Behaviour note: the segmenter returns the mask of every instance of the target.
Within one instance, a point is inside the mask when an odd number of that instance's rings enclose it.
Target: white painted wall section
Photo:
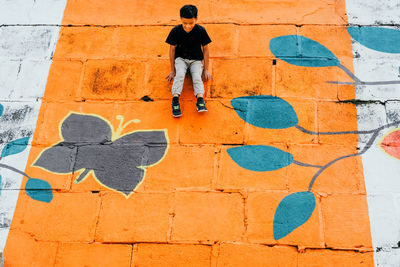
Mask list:
[[[376,266],[400,266],[400,160],[385,153],[378,145],[384,134],[397,127],[393,127],[382,131],[372,147],[362,157],[368,204],[372,239],[375,252],[374,257]],[[385,124],[400,120],[400,84],[390,85],[356,85],[356,98],[363,101],[362,104],[357,105],[358,121],[359,130],[367,130],[376,128]],[[365,81],[377,81],[400,80],[400,54],[384,53],[370,49],[355,41],[353,47],[355,75]],[[369,25],[400,30],[400,0],[379,1],[371,0],[346,0],[346,7],[350,25],[356,26],[363,25]],[[364,145],[370,136],[359,136],[360,146]]]
[[[28,136],[32,137],[36,126],[37,118],[45,88],[52,59],[58,38],[60,26],[67,0],[0,0],[0,7],[0,102],[4,107],[4,112],[0,119],[0,151],[9,141]],[[0,253],[4,248],[21,186],[22,176],[8,170],[0,169],[0,175],[2,176],[0,202]],[[3,158],[0,162],[24,171],[25,169],[30,146],[24,152]]]

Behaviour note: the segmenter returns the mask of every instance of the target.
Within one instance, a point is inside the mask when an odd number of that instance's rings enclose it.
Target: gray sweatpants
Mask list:
[[[172,90],[173,95],[177,94],[180,95],[182,91],[183,87],[184,80],[188,67],[191,73],[195,97],[199,94],[204,94],[204,87],[202,79],[203,65],[202,60],[194,60],[184,59],[178,56],[175,60],[175,66],[176,74],[173,81]]]

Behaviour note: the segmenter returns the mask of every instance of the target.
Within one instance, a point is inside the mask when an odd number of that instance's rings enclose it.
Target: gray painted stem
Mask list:
[[[293,163],[297,165],[305,167],[310,167],[321,168],[324,166],[318,165],[314,165],[298,161],[294,160],[293,159]]]
[[[400,84],[400,80],[396,80],[398,81],[385,81],[369,82],[365,82],[361,81],[360,83],[356,83],[356,84],[367,85],[385,85],[396,84]]]
[[[398,125],[400,124],[400,121],[395,121],[397,122],[390,123],[377,128],[372,130],[360,131],[352,131],[330,132],[318,132],[310,131],[298,125],[294,126],[299,130],[305,133],[313,135],[332,135],[355,134],[369,134],[373,133],[373,134],[364,148],[360,153],[352,154],[343,156],[335,159],[323,166],[318,166],[296,161],[294,163],[301,166],[310,167],[316,167],[320,168],[311,180],[309,186],[308,191],[311,191],[313,185],[316,180],[321,173],[330,166],[336,162],[342,159],[356,156],[364,154],[372,145],[381,130]]]
[[[13,167],[9,166],[5,164],[1,164],[0,162],[0,168],[3,168],[8,169],[17,173],[21,174],[26,177],[30,179],[33,179],[30,177],[25,173]]]
[[[336,67],[338,67],[344,71],[348,76],[354,80],[354,82],[346,82],[332,81],[328,81],[326,82],[332,84],[336,84],[353,85],[351,84],[360,85],[383,85],[396,84],[400,84],[400,80],[386,81],[382,81],[368,82],[362,81],[357,77],[346,67],[341,64]]]
[[[361,155],[365,153],[372,145],[377,137],[379,133],[382,129],[387,128],[400,123],[400,122],[396,122],[396,123],[387,124],[387,125],[377,128],[361,152],[354,154],[347,155],[337,158],[336,159],[331,161],[325,165],[319,170],[317,172],[313,177],[310,182],[308,189],[308,191],[311,191],[313,185],[318,177],[323,171],[336,162],[342,159]]]
[[[388,124],[382,126],[375,129],[370,130],[358,131],[348,131],[328,132],[316,132],[308,130],[300,126],[301,125],[296,125],[295,128],[305,133],[312,135],[334,135],[353,134],[369,134],[377,132],[375,131],[380,131],[383,129],[394,126],[399,125],[400,125],[400,121],[395,121],[395,122]]]
[[[350,77],[357,83],[361,82],[361,80],[353,74],[353,72],[348,69],[348,68],[341,64],[340,64],[336,67],[339,67],[341,69]]]

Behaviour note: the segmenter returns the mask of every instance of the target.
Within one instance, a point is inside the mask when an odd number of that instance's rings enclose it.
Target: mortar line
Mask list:
[[[246,190],[245,193],[246,194],[241,194],[243,198],[243,211],[244,221],[243,219],[244,225],[244,230],[242,238],[242,240],[246,240],[244,241],[248,242],[248,236],[247,238],[248,230],[248,194]]]
[[[326,247],[325,236],[324,232],[325,226],[323,217],[322,208],[322,201],[321,197],[317,197],[318,201],[319,222],[320,226],[319,229],[320,233],[319,233],[322,243],[321,245],[325,247]]]
[[[303,23],[299,24],[295,22],[280,23],[272,22],[264,21],[266,22],[252,23],[250,22],[246,23],[234,22],[230,21],[214,22],[201,21],[200,23],[203,25],[210,25],[214,24],[219,25],[230,24],[238,26],[294,26],[299,27],[306,26],[327,27],[325,26],[342,27],[362,27],[385,26],[389,26],[396,27],[399,25],[394,23],[365,24],[343,23]],[[0,27],[67,27],[71,28],[76,27],[97,27],[104,28],[127,27],[140,27],[153,26],[168,27],[177,25],[178,22],[164,22],[166,23],[152,24],[81,24],[77,23],[73,24],[68,24],[36,23],[28,24],[24,23],[10,24],[1,24]]]
[[[132,243],[131,252],[130,262],[129,266],[132,267],[133,260],[134,254],[134,249],[135,243]]]
[[[170,196],[172,199],[169,200],[170,204],[169,211],[169,216],[168,229],[166,239],[167,237],[167,243],[169,243],[172,241],[173,227],[175,215],[176,197],[176,190],[174,190]]]
[[[220,241],[215,242],[217,243],[212,244],[211,248],[210,257],[210,267],[217,267],[218,265],[218,261],[220,253]],[[214,254],[218,253],[217,254],[217,255]]]
[[[95,242],[96,241],[98,226],[100,218],[100,213],[101,213],[103,197],[101,193],[99,191],[98,195],[100,198],[97,215],[95,226],[94,236],[93,238],[93,242]]]
[[[53,264],[54,267],[56,266],[58,254],[59,252],[60,242],[57,242],[57,244],[55,256]]]
[[[213,176],[210,182],[211,191],[212,190],[216,190],[217,188],[218,181],[220,180],[221,171],[222,169],[220,165],[221,165],[222,152],[222,148],[218,145],[215,145],[214,154],[214,169]]]
[[[237,58],[239,54],[239,42],[240,36],[239,38],[240,32],[238,28],[239,27],[235,27],[234,38],[235,41],[234,42],[233,53]]]
[[[276,75],[277,63],[277,59],[272,59],[272,79],[271,83],[272,91],[272,96],[277,96],[276,87]],[[274,63],[275,61],[275,65]]]

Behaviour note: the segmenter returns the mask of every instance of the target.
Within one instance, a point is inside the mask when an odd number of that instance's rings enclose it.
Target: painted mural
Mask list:
[[[372,82],[362,81],[351,72],[348,68],[341,64],[337,57],[328,49],[324,46],[313,40],[300,35],[290,35],[286,36],[281,36],[274,38],[270,41],[270,50],[276,57],[289,63],[294,65],[306,67],[324,67],[335,66],[343,70],[355,82],[326,81],[329,83],[335,84],[376,85],[381,85],[400,84],[400,80],[388,81],[374,81]],[[400,41],[400,31],[396,30],[376,27],[351,27],[347,30],[353,38],[367,47],[383,52],[394,53],[399,53],[398,48],[396,44]]]
[[[210,71],[214,80],[205,83],[205,98],[209,112],[201,117],[193,107],[192,83],[186,79],[180,105],[187,116],[177,121],[170,115],[171,101],[170,84],[164,79],[170,65],[164,40],[172,27],[178,23],[181,4],[175,1],[144,2],[136,0],[106,1],[67,1],[51,0],[47,2],[28,1],[26,10],[9,1],[7,14],[1,17],[8,26],[0,28],[1,46],[16,53],[0,52],[0,57],[6,58],[0,78],[0,85],[9,90],[0,90],[0,101],[28,103],[39,110],[29,117],[29,129],[24,136],[17,135],[1,146],[0,173],[2,180],[14,180],[15,186],[2,187],[0,201],[12,204],[9,221],[0,237],[6,245],[4,251],[5,264],[9,266],[363,266],[396,266],[399,218],[397,184],[388,189],[387,185],[397,179],[396,172],[400,165],[400,118],[398,92],[398,61],[394,77],[383,65],[389,57],[398,55],[399,31],[396,27],[379,25],[373,21],[352,23],[350,17],[360,19],[362,14],[349,15],[348,6],[361,10],[372,4],[357,0],[321,1],[193,1],[199,9],[199,23],[207,29],[213,42],[210,48]],[[392,162],[384,167],[391,175],[379,176],[371,186],[371,166],[377,163],[365,160],[378,152],[384,155],[375,162]],[[370,107],[392,102],[391,118]],[[365,58],[361,52],[370,50],[385,58]],[[381,75],[365,75],[364,71],[373,61],[377,64],[371,69]],[[391,205],[386,206],[374,199],[391,197]],[[379,92],[386,92],[388,99],[375,99]],[[36,15],[53,14],[51,19],[38,19]],[[22,20],[15,22],[16,10],[20,10]],[[34,82],[33,76],[40,76],[45,82]],[[0,115],[9,116],[0,104]],[[357,60],[365,63],[364,69],[357,66]],[[390,260],[383,260],[383,253],[390,254]],[[16,197],[12,202],[5,199],[11,194]],[[27,74],[25,82],[16,82]],[[391,237],[381,229],[390,229]]]
[[[260,145],[252,145],[240,146],[228,149],[227,151],[230,156],[237,164],[246,169],[253,171],[264,172],[277,170],[285,167],[291,164],[295,164],[304,167],[308,167],[317,169],[314,175],[311,179],[307,191],[297,192],[285,197],[280,203],[275,212],[273,227],[274,231],[274,238],[278,240],[284,237],[303,224],[310,218],[315,208],[315,198],[312,192],[313,186],[319,175],[333,164],[341,160],[348,158],[362,155],[368,151],[375,142],[380,133],[392,127],[399,126],[400,121],[396,121],[382,126],[378,128],[364,131],[314,132],[304,128],[298,124],[298,118],[292,106],[283,99],[268,95],[263,96],[248,96],[233,99],[231,102],[234,109],[240,117],[248,123],[260,128],[269,129],[282,129],[294,127],[304,133],[314,135],[344,135],[348,134],[365,135],[370,136],[364,147],[358,153],[340,156],[328,162],[324,165],[318,165],[307,162],[302,162],[294,159],[293,155],[272,146]],[[390,155],[399,159],[399,137],[400,129],[396,128],[389,133],[377,144]],[[291,57],[292,62],[304,61],[309,59]],[[322,56],[319,60],[325,60]]]
[[[24,151],[28,144],[28,142],[30,138],[29,136],[18,139],[14,140],[13,140],[9,142],[2,148],[0,156],[0,160],[5,157],[20,153],[20,152]],[[19,170],[9,165],[0,163],[0,168],[2,168],[10,170],[21,174],[26,175],[26,174]],[[0,176],[0,196],[3,185],[3,181],[1,173]],[[0,104],[0,117],[3,115],[4,109],[3,105]]]
[[[53,197],[50,184],[46,181],[41,179],[33,178],[28,175],[22,171],[12,166],[6,164],[0,163],[0,169],[6,169],[24,176],[28,178],[25,187],[26,193],[33,199],[46,202],[50,202]],[[27,148],[30,138],[29,136],[20,138],[7,143],[3,148],[0,155],[0,160],[6,157],[14,155],[23,152]],[[3,114],[4,107],[0,103],[0,118]],[[1,185],[2,177],[0,173],[0,183]],[[0,195],[1,193],[1,188],[0,189]]]
[[[124,120],[123,116],[118,116],[120,123],[119,128],[114,132],[110,123],[102,117],[90,114],[79,114],[71,112],[60,124],[60,134],[63,140],[42,152],[32,166],[40,167],[48,171],[59,174],[80,173],[74,182],[78,184],[92,174],[96,181],[108,188],[115,190],[129,197],[142,181],[145,175],[146,169],[159,163],[164,157],[167,151],[168,143],[167,130],[149,130],[143,131],[139,130],[121,135],[122,131],[131,123],[140,123],[140,120],[136,119],[129,121],[124,124]]]
[[[291,154],[274,147],[262,145],[250,145],[232,148],[227,151],[232,159],[239,165],[246,169],[259,172],[272,171],[285,167],[293,163],[305,167],[310,167],[318,169],[309,184],[307,191],[294,193],[284,198],[276,209],[273,226],[275,239],[281,239],[306,222],[312,214],[315,208],[315,198],[311,191],[314,183],[322,172],[337,161],[351,157],[363,155],[369,150],[379,136],[381,132],[400,125],[400,121],[396,121],[381,126],[375,129],[360,131],[355,130],[334,132],[314,132],[306,129],[299,125],[296,113],[290,104],[281,98],[267,95],[263,96],[247,96],[233,99],[231,103],[238,115],[249,124],[266,129],[282,129],[294,127],[305,133],[315,135],[339,135],[352,134],[369,136],[363,148],[358,153],[341,156],[321,166],[295,160]],[[323,67],[336,66],[343,70],[354,82],[327,81],[327,83],[340,84],[381,85],[400,84],[400,80],[388,81],[378,81],[370,82],[362,81],[352,73],[349,69],[342,65],[335,55],[325,47],[312,39],[298,35],[288,35],[274,38],[270,40],[270,50],[278,58],[296,66],[311,67]],[[400,31],[378,27],[349,27],[348,31],[352,38],[369,48],[386,53],[400,53],[398,45],[400,41]],[[400,159],[399,140],[400,129],[396,128],[390,132],[377,144],[391,156]]]
[[[34,197],[40,195],[41,191],[36,190],[38,183],[42,185],[49,181],[46,174],[37,175],[25,170],[30,151],[35,146],[32,142],[37,122],[38,114],[41,106],[50,67],[58,38],[59,29],[66,2],[66,0],[54,1],[29,1],[3,1],[1,5],[0,18],[2,27],[0,29],[0,44],[1,48],[0,55],[0,101],[4,108],[3,114],[0,118],[0,148],[3,153],[9,153],[24,146],[28,143],[24,150],[16,154],[8,155],[2,158],[0,163],[9,166],[15,169],[1,168],[0,173],[2,177],[0,203],[0,252],[2,252],[6,244],[19,195],[21,189],[25,191],[27,185],[28,191]],[[7,145],[18,139],[22,141],[16,146]],[[29,199],[39,203],[48,204],[34,199],[27,195]],[[45,195],[49,196],[53,192],[47,189]],[[6,145],[9,149],[5,149]]]

